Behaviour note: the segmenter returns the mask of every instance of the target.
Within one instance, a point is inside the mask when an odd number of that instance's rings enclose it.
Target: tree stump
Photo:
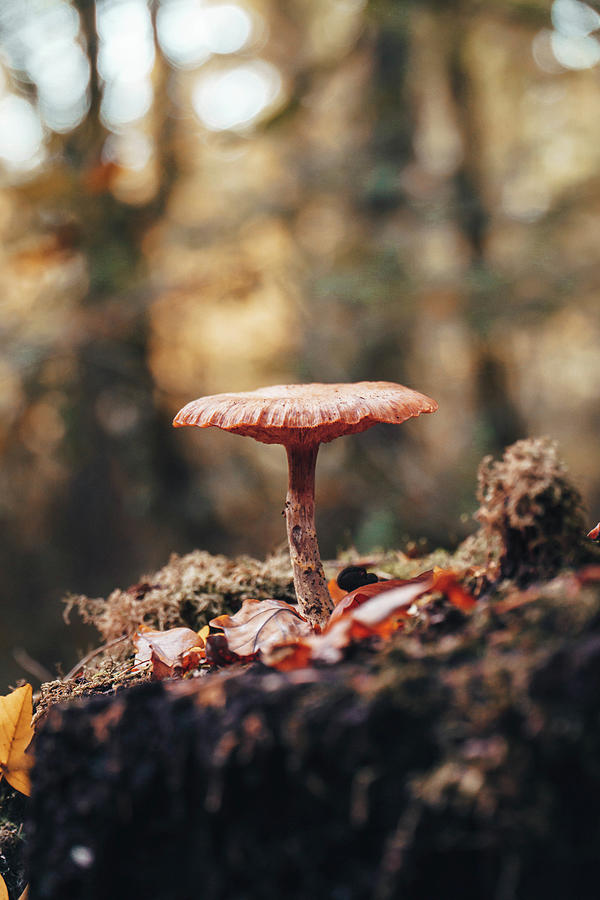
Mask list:
[[[277,673],[258,664],[193,679],[153,683],[51,709],[38,734],[28,846],[31,900],[94,900],[144,898],[155,900],[309,900],[430,900],[457,896],[464,900],[565,897],[596,898],[600,836],[600,596],[596,585],[574,589],[569,575],[514,605],[482,601],[472,617],[444,608],[424,633],[399,634],[388,647],[354,649],[352,658],[336,666]]]

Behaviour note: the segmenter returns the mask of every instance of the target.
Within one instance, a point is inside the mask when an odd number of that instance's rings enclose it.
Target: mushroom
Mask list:
[[[346,434],[362,432],[379,422],[397,424],[425,412],[434,412],[438,407],[434,400],[405,386],[387,382],[360,382],[353,384],[300,384],[272,386],[253,391],[205,396],[189,403],[174,417],[174,426],[216,427],[269,444],[281,444],[286,448],[289,468],[289,483],[285,506],[287,532],[296,594],[301,611],[313,626],[323,626],[333,607],[327,588],[316,536],[314,517],[315,466],[319,445]]]

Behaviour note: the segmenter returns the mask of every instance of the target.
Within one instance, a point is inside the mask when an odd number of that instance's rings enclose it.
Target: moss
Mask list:
[[[108,694],[147,679],[147,674],[131,672],[134,649],[130,639],[111,644],[124,636],[131,635],[143,624],[160,630],[187,625],[196,631],[217,615],[237,610],[244,599],[251,597],[294,600],[291,568],[287,554],[271,556],[263,562],[246,557],[231,559],[201,551],[195,551],[182,557],[173,554],[168,564],[155,573],[144,575],[140,582],[126,589],[116,589],[106,598],[89,598],[83,595],[67,598],[65,613],[66,620],[75,609],[87,624],[95,626],[101,637],[101,652],[96,655],[72,678],[42,684],[36,698],[35,722],[39,721],[54,704],[99,694]]]
[[[125,590],[117,589],[106,598],[91,599],[82,595],[67,598],[66,618],[75,607],[86,623],[94,624],[106,643],[126,634],[132,633],[142,624],[161,630],[186,624],[196,631],[216,615],[237,610],[245,598],[276,598],[291,601],[294,597],[291,568],[288,555],[278,555],[261,562],[248,557],[232,559],[197,550],[183,557],[173,555],[167,565],[151,575],[145,575],[139,583]]]
[[[122,652],[128,655],[126,661],[116,660],[105,653],[91,666],[85,668],[80,676],[66,681],[58,680],[42,684],[36,696],[33,723],[35,727],[53,705],[97,695],[114,693],[123,688],[149,680],[149,672],[132,672],[133,648],[131,642],[127,642],[127,649]]]
[[[586,529],[580,493],[570,480],[567,468],[559,457],[556,444],[547,438],[532,438],[517,442],[506,449],[500,461],[487,456],[479,467],[477,496],[480,503],[476,518],[480,522],[483,536],[489,545],[499,547],[497,574],[499,578],[510,578],[522,587],[537,580],[552,578],[559,570],[578,565],[597,554],[591,542],[585,538]]]

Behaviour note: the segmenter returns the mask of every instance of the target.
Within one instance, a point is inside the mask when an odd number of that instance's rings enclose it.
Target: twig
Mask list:
[[[52,673],[41,663],[30,656],[24,648],[13,648],[13,657],[19,666],[42,683],[54,680]]]
[[[128,633],[94,649],[84,656],[61,680],[64,682],[69,680],[75,676],[85,665],[102,652],[130,638],[132,634]]]

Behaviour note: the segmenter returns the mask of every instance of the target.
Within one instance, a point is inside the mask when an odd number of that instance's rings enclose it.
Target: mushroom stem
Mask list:
[[[298,602],[303,614],[313,626],[323,626],[334,608],[328,592],[317,541],[314,518],[314,504],[315,470],[319,443],[310,444],[295,444],[287,446],[289,473],[289,481],[285,507],[288,540],[293,571],[294,584]]]

